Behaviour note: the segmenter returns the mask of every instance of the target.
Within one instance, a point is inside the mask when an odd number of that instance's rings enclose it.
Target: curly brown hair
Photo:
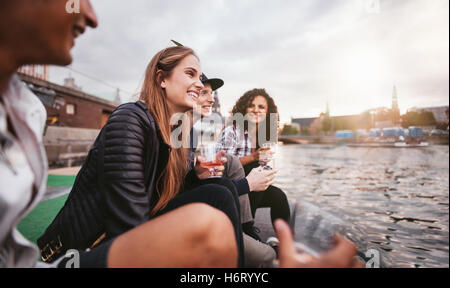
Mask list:
[[[261,96],[265,98],[268,104],[268,113],[266,114],[274,113],[278,114],[278,109],[272,97],[268,94],[264,88],[255,88],[244,93],[237,101],[231,112],[232,116],[233,115],[237,113],[242,113],[240,114],[244,115],[246,114],[246,110],[248,107],[253,101],[257,96]]]
[[[270,115],[274,113],[277,114],[277,129],[279,126],[279,118],[278,109],[272,97],[268,94],[264,88],[256,88],[246,92],[238,99],[231,112],[231,116],[241,112],[242,115],[246,115],[246,111],[249,106],[254,100],[257,96],[261,96],[265,98],[268,104],[268,109],[265,121],[270,124]],[[248,123],[244,121],[244,129],[247,130],[248,128]],[[265,126],[270,130],[270,125]],[[270,135],[269,130],[268,130],[266,135]],[[230,123],[234,125],[238,123],[236,123]]]

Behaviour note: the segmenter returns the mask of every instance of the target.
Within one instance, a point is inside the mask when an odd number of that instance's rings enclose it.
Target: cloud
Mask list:
[[[156,52],[170,45],[171,38],[195,49],[200,56],[203,68],[209,77],[222,77],[226,84],[219,92],[223,109],[227,113],[241,94],[252,88],[265,87],[274,98],[281,113],[282,121],[288,121],[290,117],[307,116],[316,116],[325,109],[325,104],[328,99],[332,115],[358,113],[371,107],[390,106],[393,85],[397,85],[402,112],[412,106],[448,104],[449,38],[449,2],[445,0],[419,0],[397,1],[380,0],[379,11],[371,11],[368,0],[352,0],[258,1],[254,0],[232,1],[193,1],[92,0],[100,21],[100,28],[88,32],[77,41],[77,46],[74,50],[74,68],[131,92],[137,91],[146,66]],[[86,89],[107,89],[93,83],[82,85]]]

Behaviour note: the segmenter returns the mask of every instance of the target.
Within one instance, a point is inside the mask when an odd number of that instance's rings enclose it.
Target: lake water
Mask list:
[[[449,267],[449,146],[432,146],[424,148],[354,148],[343,146],[303,145],[280,145],[277,152],[275,166],[279,171],[275,185],[283,189],[290,199],[305,200],[314,204],[364,231],[364,242],[382,252],[385,262],[394,267]]]

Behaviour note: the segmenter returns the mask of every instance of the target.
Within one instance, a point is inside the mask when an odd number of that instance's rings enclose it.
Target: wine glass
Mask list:
[[[219,158],[217,154],[221,149],[221,145],[217,143],[204,143],[200,148],[200,155],[202,159],[200,166],[201,166],[208,169],[209,171],[209,178],[219,178],[222,177],[215,174],[218,172],[218,168],[223,165],[223,163],[220,157]]]
[[[275,142],[269,142],[261,145],[261,148],[266,148],[266,150],[261,151],[259,156],[259,160],[258,162],[261,167],[266,170],[274,169],[275,163],[275,156],[274,158],[277,148],[277,143]],[[272,165],[268,164],[272,161]]]

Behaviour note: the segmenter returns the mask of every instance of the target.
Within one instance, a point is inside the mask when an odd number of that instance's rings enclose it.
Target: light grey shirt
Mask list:
[[[42,141],[46,118],[46,111],[39,99],[14,75],[10,80],[8,88],[3,94],[0,104],[0,131],[1,135],[0,158],[0,267],[34,267],[39,257],[38,247],[29,241],[17,230],[17,226],[23,217],[38,204],[45,191],[48,164]],[[8,117],[16,135],[9,132],[7,122]]]

